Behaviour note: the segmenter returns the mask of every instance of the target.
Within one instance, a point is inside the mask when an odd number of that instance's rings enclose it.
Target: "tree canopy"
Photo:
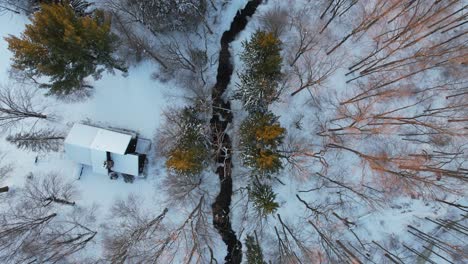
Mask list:
[[[261,175],[266,175],[278,172],[282,167],[281,160],[281,156],[278,149],[282,142],[286,132],[285,128],[281,127],[275,115],[270,112],[265,113],[258,113],[252,114],[241,124],[240,131],[240,145],[242,152],[242,157],[244,164],[252,168],[253,170]]]
[[[13,53],[13,67],[25,72],[30,78],[49,77],[50,84],[42,84],[41,87],[50,89],[49,94],[65,95],[77,90],[92,87],[83,80],[91,74],[96,80],[104,70],[112,71],[114,68],[126,72],[125,68],[122,62],[114,58],[112,54],[116,49],[118,37],[111,32],[111,22],[110,17],[100,10],[96,10],[92,16],[78,16],[70,6],[65,4],[42,4],[40,10],[33,14],[31,21],[19,38],[11,35],[6,38],[10,49]]]
[[[239,74],[241,82],[238,86],[238,89],[235,94],[235,98],[241,100],[247,110],[252,112],[259,111],[265,111],[270,103],[276,100],[278,93],[278,88],[282,75],[281,70],[282,58],[280,54],[281,48],[281,41],[272,33],[257,30],[249,41],[243,42],[244,50],[240,56],[245,66],[245,70]]]
[[[167,168],[181,175],[192,175],[200,173],[204,168],[207,159],[209,155],[209,151],[203,129],[203,122],[197,117],[197,113],[193,108],[187,107],[182,110],[178,117],[179,118],[180,126],[177,137],[173,139],[178,142],[170,149],[166,163]]]

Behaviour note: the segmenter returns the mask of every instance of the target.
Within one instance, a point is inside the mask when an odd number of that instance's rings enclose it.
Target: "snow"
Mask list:
[[[96,127],[89,126],[77,123],[75,123],[66,138],[64,142],[66,144],[78,146],[85,148],[89,148],[95,140],[97,134],[100,129]]]
[[[130,67],[128,76],[122,76],[118,72],[114,75],[106,73],[99,80],[92,82],[95,88],[92,95],[88,98],[71,102],[63,102],[53,97],[42,96],[46,92],[40,89],[37,100],[46,107],[55,117],[52,123],[36,124],[47,127],[51,126],[68,131],[73,125],[90,121],[101,126],[109,126],[136,131],[143,137],[153,139],[160,122],[160,117],[163,110],[169,105],[177,105],[183,102],[179,96],[178,85],[172,82],[162,83],[151,78],[152,73],[158,70],[158,66],[150,62],[144,62],[135,66]],[[2,163],[9,163],[14,166],[14,170],[4,183],[14,190],[23,187],[27,174],[44,175],[50,172],[55,172],[62,176],[65,180],[74,182],[79,190],[80,194],[76,200],[77,204],[85,206],[97,205],[99,209],[97,216],[98,221],[104,221],[109,209],[117,199],[123,199],[132,194],[142,197],[149,206],[164,199],[164,192],[158,192],[156,196],[155,186],[165,175],[158,162],[151,162],[149,170],[150,174],[146,179],[137,180],[132,184],[124,183],[122,179],[111,181],[107,175],[103,175],[93,172],[91,167],[84,166],[80,179],[81,166],[73,161],[64,152],[41,154],[20,150],[5,141],[6,134],[1,134],[0,149],[1,154],[6,154]],[[28,21],[27,17],[5,13],[0,16],[0,83],[17,84],[9,78],[11,52],[7,48],[7,43],[2,39],[10,34],[19,35]],[[76,144],[90,146],[91,130],[77,136],[72,132],[68,141],[73,138]],[[88,158],[83,158],[83,163],[87,164],[91,162],[91,154]],[[122,152],[121,144],[116,151]],[[154,149],[151,149],[149,155],[153,155]],[[72,149],[68,143],[67,151]],[[98,247],[95,254],[100,254]],[[98,166],[102,167],[102,159]],[[37,156],[38,162],[34,163]]]
[[[137,195],[143,198],[143,207],[148,210],[162,211],[165,206],[170,207],[171,221],[176,222],[192,209],[188,206],[177,206],[167,193],[163,180],[166,176],[164,161],[156,155],[157,144],[138,141],[137,152],[148,153],[148,178],[135,180],[133,184],[124,183],[122,179],[111,181],[102,165],[106,158],[105,151],[111,151],[115,170],[134,175],[138,175],[138,157],[133,155],[123,155],[128,145],[129,135],[82,125],[86,123],[134,131],[144,138],[153,139],[161,124],[162,114],[165,109],[184,105],[183,92],[175,81],[161,82],[150,77],[160,70],[158,65],[145,61],[131,67],[127,75],[105,73],[102,78],[90,83],[95,87],[91,96],[72,102],[65,102],[44,95],[41,89],[37,99],[56,117],[53,121],[38,126],[50,126],[69,132],[65,142],[65,152],[40,154],[19,150],[5,141],[6,134],[1,136],[0,147],[1,153],[6,154],[4,162],[15,165],[13,175],[4,182],[12,189],[21,189],[29,173],[44,175],[52,171],[75,183],[80,193],[76,203],[83,206],[98,206],[97,222],[102,225],[109,217],[109,210],[117,199],[124,199],[130,195]],[[335,108],[342,96],[354,93],[346,81],[347,64],[343,63],[326,84],[317,91],[303,92],[296,96],[283,96],[280,101],[272,106],[271,110],[280,117],[281,124],[288,129],[288,134],[301,139],[300,143],[314,151],[322,151],[323,137],[316,135],[318,127],[333,117]],[[440,217],[448,212],[448,208],[421,198],[403,197],[387,197],[381,205],[371,206],[355,201],[355,197],[345,197],[345,205],[336,212],[343,216],[350,216],[357,226],[352,229],[367,241],[386,241],[390,235],[408,239],[406,227],[425,217]],[[298,227],[300,235],[308,236],[308,242],[318,245],[316,235],[309,226],[301,226],[312,216],[297,199],[296,194],[312,204],[326,205],[337,200],[337,186],[327,183],[331,186],[318,186],[316,172],[320,170],[315,161],[306,162],[307,173],[285,171],[279,178],[285,186],[272,179],[272,184],[281,206],[277,213],[287,222]],[[267,238],[274,238],[274,229],[279,225],[275,215],[259,224],[252,213],[252,208],[245,206],[246,195],[245,187],[249,180],[248,173],[235,158],[233,176],[234,194],[231,209],[231,220],[235,231],[241,241],[257,227],[264,232],[267,239],[262,244],[265,251],[273,254],[277,245],[272,245]],[[326,157],[334,162],[327,169],[328,175],[343,175],[347,184],[358,184],[371,172],[356,155],[330,151]],[[6,13],[0,16],[0,83],[14,83],[8,76],[11,55],[3,38],[10,34],[19,35],[27,21],[25,17]],[[292,5],[299,7],[308,1],[269,1],[260,7],[245,29],[231,45],[235,72],[243,69],[239,57],[242,47],[242,41],[248,39],[259,26],[259,15],[280,2],[285,6]],[[210,53],[217,57],[219,33],[229,28],[232,18],[238,10],[244,6],[247,0],[237,0],[229,2],[218,18],[218,24],[212,27],[217,32],[211,37],[215,40],[210,45]],[[393,147],[386,144],[386,138],[367,139],[363,135],[360,141],[346,142],[349,146],[370,149],[380,147],[392,152]],[[341,49],[347,49],[347,59],[358,58],[363,49],[369,49],[374,42],[364,39],[353,46],[350,40]],[[205,184],[209,186],[208,201],[214,197],[219,187],[215,173],[207,173],[204,178]],[[246,115],[239,103],[234,101],[232,106],[234,119],[231,135]],[[226,255],[224,244],[216,236],[214,254],[219,261]],[[337,236],[353,239],[342,224],[335,227]],[[100,256],[102,250],[98,242],[96,248],[92,248],[90,255]],[[328,101],[323,106],[314,101],[320,96],[327,97]],[[234,72],[229,89],[234,89],[238,78]],[[447,196],[461,203],[467,199],[462,196]],[[208,79],[214,80],[216,67],[211,67]],[[295,121],[301,119],[304,126],[300,129],[295,128]],[[319,191],[299,192],[316,187],[321,187]],[[333,28],[337,36],[345,29]],[[74,162],[92,165],[82,167]],[[289,44],[287,35],[284,44]],[[233,136],[234,147],[237,139]],[[94,148],[91,153],[87,148]],[[403,103],[403,99],[395,103]]]
[[[131,175],[138,176],[139,174],[139,157],[136,155],[129,154],[125,155],[121,155],[112,153],[110,158],[114,161],[114,165],[112,168],[113,171],[119,172]]]
[[[65,152],[51,153],[37,153],[21,150],[5,141],[7,134],[0,135],[0,154],[6,154],[1,164],[11,164],[15,167],[10,177],[1,183],[10,187],[11,192],[20,191],[27,180],[27,175],[44,176],[51,172],[59,174],[65,181],[71,182],[77,187],[79,195],[73,200],[81,207],[96,207],[96,221],[98,226],[106,223],[111,216],[110,209],[117,200],[125,199],[131,195],[139,196],[142,202],[141,206],[146,211],[161,211],[166,207],[170,207],[170,222],[175,224],[192,210],[189,206],[180,206],[168,197],[162,181],[166,176],[163,160],[155,156],[156,145],[147,140],[139,140],[136,151],[148,154],[147,175],[144,179],[138,177],[132,184],[126,183],[121,179],[110,180],[106,173],[92,171],[101,168],[105,153],[101,151],[85,152],[83,146],[91,146],[94,131],[74,131],[73,127],[83,123],[120,130],[135,131],[140,139],[153,139],[161,123],[163,111],[170,106],[176,108],[186,104],[183,92],[175,80],[162,82],[153,78],[152,74],[159,71],[159,65],[147,60],[129,67],[128,74],[123,75],[117,71],[113,74],[104,73],[99,80],[87,79],[94,88],[90,96],[71,101],[65,101],[44,95],[46,91],[39,89],[36,100],[39,104],[47,107],[48,114],[55,117],[51,121],[35,124],[35,126],[56,128],[70,134],[66,141]],[[20,85],[10,78],[9,73],[11,55],[3,38],[10,34],[19,36],[28,20],[25,16],[2,13],[0,17],[0,84]],[[137,171],[138,158],[135,156],[112,154],[115,163],[115,169],[131,174]],[[116,138],[116,134],[101,135],[106,144],[96,144],[99,149],[109,148],[122,154],[124,143],[118,143],[117,148],[113,148],[114,144],[123,138]],[[101,241],[104,230],[99,228],[97,242],[80,255],[84,257],[102,257]],[[223,259],[226,253],[224,245],[219,236],[212,237],[215,248],[214,254],[217,259]],[[205,181],[210,190],[217,190],[219,184],[216,174],[208,174]],[[236,11],[246,3],[242,1],[234,1],[227,8],[229,16],[234,16]],[[229,27],[231,19],[222,19],[216,27],[221,31]],[[75,160],[85,164],[93,164],[93,159],[96,166],[89,166],[78,164],[67,156],[68,152],[80,157]],[[219,35],[217,32],[213,37],[212,52],[216,55]],[[210,205],[213,195],[211,191],[205,196],[206,203]],[[26,84],[26,88],[36,89]],[[209,78],[213,79],[216,75],[212,74]],[[209,213],[207,221],[211,222]]]
[[[119,154],[123,155],[126,151],[133,136],[103,129],[99,129],[96,134],[95,138],[90,146],[90,148],[98,150],[110,152]]]

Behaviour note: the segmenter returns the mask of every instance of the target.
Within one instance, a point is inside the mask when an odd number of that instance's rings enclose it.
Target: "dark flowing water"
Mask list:
[[[227,254],[225,258],[225,263],[229,263],[240,264],[242,260],[242,244],[238,239],[232,228],[229,215],[230,211],[231,197],[233,192],[232,187],[232,162],[231,158],[232,144],[231,140],[228,134],[224,133],[231,122],[233,118],[229,101],[224,99],[223,96],[231,79],[233,68],[229,49],[229,45],[246,26],[248,22],[248,18],[254,14],[257,8],[262,2],[262,0],[250,0],[244,8],[237,13],[232,22],[229,30],[224,32],[221,39],[221,46],[217,76],[217,81],[212,91],[213,109],[213,115],[210,121],[211,125],[213,142],[221,142],[222,147],[216,149],[216,161],[219,165],[216,171],[220,180],[220,191],[215,201],[212,205],[213,215],[213,224],[221,236],[224,242],[227,246]],[[222,138],[217,138],[222,134]]]

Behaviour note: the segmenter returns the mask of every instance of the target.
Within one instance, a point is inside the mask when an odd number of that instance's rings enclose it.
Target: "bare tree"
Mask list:
[[[97,233],[92,227],[95,217],[93,208],[86,209],[75,205],[71,211],[65,212],[63,204],[70,205],[65,199],[70,199],[72,186],[64,185],[58,177],[52,175],[49,180],[47,176],[41,181],[27,183],[25,191],[19,190],[2,200],[0,215],[0,260],[4,263],[30,263],[34,262],[49,263],[56,263],[60,261],[72,260],[75,256],[74,254],[84,249],[93,241]]]
[[[313,53],[311,52],[301,56],[300,63],[294,64],[292,71],[292,75],[291,86],[293,86],[294,91],[290,94],[293,96],[302,91],[306,89],[312,89],[320,87],[326,86],[328,80],[334,73],[337,69],[338,65],[336,57],[330,56],[325,56],[319,51]]]
[[[209,65],[208,42],[206,32],[204,32],[194,37],[186,33],[176,38],[170,36],[164,39],[161,39],[162,44],[161,51],[161,55],[167,66],[164,73],[170,75],[177,75],[179,81],[182,80],[181,84],[189,86],[188,88],[199,83],[203,86],[206,85],[207,79],[205,75]]]
[[[288,11],[287,9],[276,4],[273,8],[260,15],[260,25],[263,30],[267,32],[272,32],[275,36],[279,38],[283,35],[286,30],[288,23]]]
[[[29,91],[24,88],[18,87],[13,88],[2,85],[0,88],[0,127],[4,129],[8,129],[10,127],[15,125],[19,122],[28,119],[42,120],[50,118],[45,112],[45,107],[40,107],[36,106],[34,101],[35,93],[34,91]]]
[[[291,53],[288,59],[289,66],[294,66],[300,57],[305,54],[313,50],[317,50],[318,46],[323,39],[328,37],[325,35],[319,35],[318,30],[318,25],[311,21],[308,15],[311,11],[308,7],[303,9],[292,12],[289,16],[289,22],[290,30],[294,33],[293,36]]]
[[[32,262],[53,263],[71,258],[73,254],[85,248],[94,238],[97,232],[87,227],[93,219],[92,212],[84,211],[80,208],[76,208],[69,214],[62,215],[47,209],[37,208],[33,209],[20,206],[16,206],[3,213],[0,219],[0,241],[2,242],[0,248],[0,260],[5,263],[20,263]]]
[[[105,235],[105,239],[104,244],[106,257],[113,263],[124,263],[127,261],[135,262],[142,261],[151,257],[155,257],[153,261],[157,259],[157,252],[163,251],[165,247],[164,241],[157,243],[159,236],[163,237],[165,232],[165,227],[161,224],[167,213],[168,209],[166,208],[158,215],[152,216],[154,214],[144,213],[139,205],[140,201],[134,196],[129,196],[126,201],[121,200],[117,201],[111,210],[111,217],[121,223],[114,232]]]
[[[160,214],[155,214],[140,208],[141,200],[134,196],[130,196],[124,201],[117,201],[113,208],[111,217],[116,224],[109,225],[110,232],[106,233],[104,241],[105,253],[106,258],[113,263],[139,262],[148,263],[212,263],[214,260],[211,237],[211,226],[208,222],[206,209],[206,205],[203,195],[200,199],[181,219],[185,219],[179,224],[172,225],[165,223],[168,216],[169,209],[165,208]],[[180,217],[180,211],[177,216]]]
[[[11,12],[17,14],[24,13],[28,14],[32,11],[31,8],[31,4],[29,0],[0,0],[0,13],[7,12]]]
[[[169,173],[166,177],[163,182],[164,188],[166,192],[171,198],[171,203],[178,204],[184,204],[195,201],[205,192],[202,185],[204,174],[192,175],[181,175],[173,173]]]
[[[62,178],[62,176],[57,173],[49,173],[44,176],[34,176],[30,179],[28,179],[25,185],[24,194],[25,198],[32,202],[44,207],[54,203],[65,205],[70,205],[74,207],[75,203],[72,198],[77,195],[77,191],[74,185],[70,182],[65,182]]]
[[[348,12],[359,0],[330,0],[329,3],[321,14],[320,17],[321,20],[325,18],[325,17],[329,17],[327,21],[320,31],[321,34],[328,26],[329,26],[332,21]]]
[[[305,7],[304,9],[294,11],[289,17],[290,32],[292,32],[290,41],[286,43],[286,60],[289,66],[287,73],[287,86],[292,90],[291,97],[304,90],[314,91],[317,96],[317,88],[326,86],[328,78],[332,76],[340,65],[341,54],[329,55],[326,54],[326,49],[330,44],[330,37],[326,34],[319,34],[320,23],[311,20],[309,14],[312,12],[310,8]]]
[[[114,21],[114,26],[116,30],[120,32],[120,37],[124,47],[126,48],[120,49],[121,55],[128,60],[134,60],[138,62],[144,59],[148,58],[154,61],[160,65],[164,68],[168,68],[165,62],[164,62],[156,45],[151,39],[151,38],[143,34],[139,34],[133,25],[124,19],[124,16],[115,12],[113,17]]]

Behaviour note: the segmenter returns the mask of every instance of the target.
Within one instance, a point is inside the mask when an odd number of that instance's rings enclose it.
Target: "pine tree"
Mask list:
[[[204,169],[209,153],[207,141],[204,134],[203,123],[197,116],[196,110],[192,108],[186,108],[180,113],[181,122],[180,120],[181,125],[178,137],[174,139],[176,143],[173,148],[169,151],[168,158],[166,162],[166,167],[171,170],[183,175],[190,175],[199,174]]]
[[[16,145],[17,148],[26,150],[30,150],[36,152],[44,152],[59,151],[62,145],[65,138],[62,134],[52,130],[46,129],[42,130],[28,132],[22,132],[12,135],[10,135],[5,139],[12,144]]]
[[[247,236],[245,243],[247,249],[246,256],[247,260],[247,264],[267,264],[267,263],[264,259],[262,250],[255,235],[255,237],[253,236]]]
[[[50,88],[49,94],[66,95],[76,90],[92,87],[83,80],[91,74],[96,80],[104,70],[112,71],[114,68],[126,72],[126,69],[121,62],[112,57],[112,53],[116,50],[117,38],[111,31],[110,17],[100,10],[95,11],[93,16],[78,17],[69,5],[55,4],[42,4],[40,10],[31,17],[32,24],[27,25],[20,38],[11,35],[5,39],[14,55],[12,67],[23,71],[32,78],[45,76],[49,77],[51,84],[44,84],[40,87]]]
[[[281,41],[272,33],[261,31],[256,31],[250,41],[243,42],[243,46],[244,50],[240,56],[244,64],[245,70],[239,74],[241,82],[238,86],[238,88],[233,97],[242,101],[245,107],[249,112],[266,111],[269,104],[276,100],[278,95],[278,89],[279,83],[282,77],[281,68],[282,58],[280,54],[281,48]]]
[[[252,201],[253,206],[257,212],[260,217],[266,217],[276,212],[280,205],[275,201],[277,195],[273,191],[272,187],[268,184],[262,183],[257,180],[250,185],[249,190],[249,196]]]
[[[270,112],[264,113],[259,112],[250,115],[241,125],[240,130],[240,148],[242,152],[242,157],[243,163],[253,169],[253,171],[261,176],[269,176],[269,174],[276,173],[282,168],[281,155],[278,149],[282,142],[286,131],[278,122],[276,116]]]

